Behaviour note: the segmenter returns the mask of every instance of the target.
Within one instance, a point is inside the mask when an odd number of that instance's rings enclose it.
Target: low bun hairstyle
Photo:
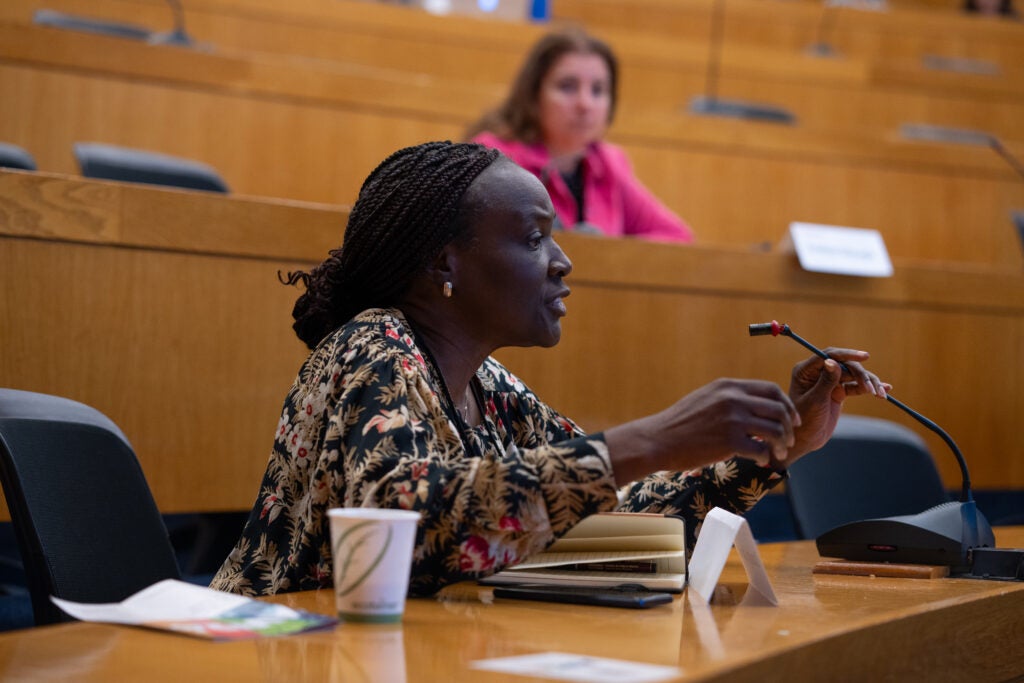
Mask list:
[[[306,291],[298,297],[293,310],[293,328],[300,339],[312,350],[329,334],[364,309],[394,305],[405,293],[413,280],[440,252],[442,248],[465,233],[468,226],[459,217],[463,196],[473,181],[501,155],[498,151],[473,143],[430,142],[397,151],[379,164],[363,183],[347,224],[342,247],[331,251],[326,260],[308,272],[290,272],[281,280],[287,284],[304,283]]]

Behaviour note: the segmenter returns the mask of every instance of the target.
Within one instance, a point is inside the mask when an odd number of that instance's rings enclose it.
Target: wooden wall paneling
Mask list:
[[[333,61],[302,61],[263,54],[225,51],[210,53],[83,33],[0,21],[0,59],[13,63],[81,70],[133,79],[268,96],[279,99],[305,99],[322,103],[369,107],[382,111],[410,110],[427,112],[437,117],[461,115],[467,107],[479,108],[481,97],[496,95],[479,86],[457,81]]]
[[[122,426],[134,444],[160,507],[166,511],[246,509],[256,493],[281,400],[306,352],[290,331],[290,310],[297,292],[277,283],[276,271],[313,266],[336,243],[345,212],[336,207],[230,197],[39,174],[0,172],[0,260],[4,284],[0,293],[0,385],[61,394],[95,405]],[[790,255],[562,235],[558,238],[576,264],[562,343],[554,349],[504,350],[498,355],[549,402],[594,430],[659,409],[716,376],[755,376],[785,383],[788,370],[805,352],[787,340],[749,339],[746,324],[772,318],[786,321],[814,343],[864,347],[874,352],[873,368],[896,385],[898,396],[945,426],[971,458],[974,478],[981,487],[1024,486],[1024,470],[1011,458],[1020,408],[1018,358],[1023,345],[1024,285],[1020,273],[995,273],[951,265],[926,267],[897,262],[897,276],[887,279],[846,278],[802,272]],[[891,407],[860,398],[850,410],[898,419]],[[938,455],[947,483],[955,470]]]
[[[365,176],[391,149],[430,139],[458,138],[463,127],[456,123],[301,102],[258,98],[200,89],[190,90],[103,77],[0,65],[0,85],[20,95],[0,102],[0,138],[14,140],[32,152],[40,169],[75,174],[78,169],[71,150],[75,141],[98,141],[158,151],[204,161],[218,169],[234,192],[333,203],[352,203]],[[27,114],[33,110],[43,112],[42,121]]]
[[[26,96],[5,101],[12,114],[0,117],[0,136],[18,141],[33,152],[42,168],[73,173],[76,169],[70,152],[73,141],[98,140],[168,152],[207,161],[219,169],[232,187],[239,193],[350,204],[364,176],[394,147],[433,138],[458,138],[461,126],[397,115],[366,113],[202,91],[196,92],[85,75],[0,67],[0,77]],[[1015,266],[1021,262],[1007,212],[1024,204],[1019,184],[919,173],[902,173],[878,168],[795,160],[792,153],[768,156],[734,150],[726,154],[693,143],[713,134],[707,123],[695,122],[702,132],[666,146],[664,139],[624,140],[640,175],[655,192],[696,227],[703,241],[741,245],[777,240],[791,220],[809,220],[882,229],[895,256],[941,258]],[[46,110],[47,126],[30,125],[25,110],[32,107]],[[961,247],[976,225],[988,239],[974,238],[969,250]]]
[[[395,9],[384,7],[376,23],[370,24],[321,17],[293,16],[289,8],[280,7],[275,14],[255,13],[214,7],[209,9],[189,7],[190,33],[212,50],[274,53],[318,58],[449,76],[458,75],[459,80],[507,84],[541,30],[533,25],[504,22],[503,40],[481,39],[478,31],[497,22],[452,17],[440,18],[415,9],[402,10],[406,20],[398,26],[383,22]],[[747,48],[740,46],[726,53],[722,70],[804,80],[866,80],[869,71],[864,63],[806,59],[800,55],[765,47]],[[705,38],[690,40],[639,35],[619,29],[603,33],[625,62],[660,65],[666,68],[704,69],[708,54]],[[34,8],[55,6],[74,13],[91,14],[99,7],[106,17],[121,20],[137,17],[136,9],[142,9],[152,25],[158,24],[160,12],[149,3],[139,4],[142,0],[98,0],[89,4],[80,0],[13,0],[6,10],[0,10],[0,19],[25,23]],[[464,34],[436,31],[441,22],[464,26]],[[415,33],[408,30],[417,23],[421,29]]]
[[[277,283],[276,270],[293,269],[302,264],[47,242],[0,239],[0,257],[5,263],[5,293],[4,386],[64,395],[98,408],[117,422],[132,442],[160,509],[165,512],[246,508],[255,497],[259,478],[265,464],[276,416],[272,405],[280,402],[305,353],[287,326],[294,293]]]
[[[766,242],[777,243],[785,234],[792,220],[877,229],[882,233],[891,256],[897,258],[959,261],[1019,270],[1024,263],[1024,255],[1011,218],[1011,211],[1024,206],[1024,184],[1011,177],[996,180],[930,172],[926,169],[888,169],[884,167],[830,164],[811,159],[783,160],[755,155],[727,156],[700,149],[668,148],[650,144],[625,142],[639,176],[644,178],[651,190],[693,225],[701,242],[756,247]]]
[[[298,69],[280,59],[250,59],[243,56],[190,54],[180,64],[173,58],[179,51],[103,39],[98,44],[115,52],[97,57],[77,53],[92,44],[94,37],[7,25],[8,35],[22,37],[5,46],[13,66],[0,68],[0,75],[19,96],[5,101],[11,110],[0,121],[0,134],[32,149],[44,169],[74,171],[69,152],[72,141],[92,138],[200,158],[219,168],[236,192],[340,203],[351,202],[365,173],[396,146],[433,138],[459,138],[469,102],[475,116],[492,93],[452,84],[410,81],[370,72],[352,74],[325,67]],[[1006,247],[1015,238],[1006,230],[1008,209],[1022,201],[1012,170],[990,151],[948,146],[900,144],[822,132],[738,123],[651,114],[624,119],[612,133],[636,153],[639,175],[675,209],[692,221],[708,242],[744,244],[773,240],[790,220],[819,214],[815,207],[839,191],[842,202],[826,206],[824,222],[853,223],[890,231],[897,255],[1019,265],[1020,250]],[[958,177],[1012,179],[1013,188],[980,180],[980,192],[950,193],[946,175],[955,170]],[[892,160],[926,178],[908,191],[899,183],[893,184]],[[728,154],[712,163],[713,173],[687,177],[696,154]],[[974,249],[965,250],[944,235],[965,235],[964,226],[982,224]],[[689,191],[709,182],[715,193],[739,192],[740,199],[716,203],[707,191]],[[783,193],[765,193],[766,178],[794,180]],[[47,38],[57,49],[43,50],[21,35],[34,33]],[[806,159],[828,164],[833,176],[808,170]],[[29,111],[45,111],[49,126],[36,126]],[[930,231],[942,239],[919,239],[923,215]],[[210,57],[211,75],[191,76]],[[765,224],[762,216],[773,209],[783,219]],[[159,57],[150,73],[144,63],[152,53]],[[148,73],[155,82],[140,84],[134,77]],[[221,89],[213,80],[218,74],[229,79]],[[31,68],[35,64],[62,66],[62,70]],[[344,90],[370,83],[370,92]],[[994,192],[1000,203],[983,201]],[[965,212],[978,205],[980,215]],[[937,210],[952,200],[951,210]],[[933,165],[947,170],[927,171]],[[734,212],[747,211],[742,220]]]
[[[924,54],[994,60],[1015,83],[1021,83],[1023,50],[1019,28],[1011,22],[1000,22],[953,14],[896,9],[882,13],[828,7],[828,37],[843,53],[842,59],[807,59],[804,48],[819,38],[823,10],[819,4],[738,0],[726,4],[727,15],[723,70],[735,63],[758,68],[758,54],[743,55],[758,48],[778,52],[777,59],[787,54],[806,71],[841,72],[856,68],[857,59],[875,62],[906,61],[898,70],[915,72],[933,87],[955,87],[956,81],[944,84],[942,76],[923,71],[914,65]],[[482,20],[459,16],[434,16],[419,10],[358,1],[336,2],[313,0],[282,5],[253,0],[202,0],[187,7],[191,32],[215,46],[226,41],[228,47],[275,51],[286,50],[330,58],[354,58],[367,38],[399,39],[409,43],[426,41],[485,51],[484,61],[497,54],[502,63],[523,50],[546,28],[542,25]],[[611,39],[625,60],[661,53],[660,59],[677,59],[684,54],[705,59],[710,31],[711,2],[674,3],[663,0],[634,0],[630,3],[565,1],[555,11],[570,21],[580,20]],[[80,0],[54,0],[44,6],[118,19],[131,18],[155,27],[167,22],[167,8],[148,0],[101,0],[90,4]],[[25,21],[33,8],[45,5],[41,0],[14,0],[1,15]],[[450,64],[464,72],[470,62],[449,61],[444,54],[434,54],[420,64]],[[378,65],[388,63],[394,50],[380,50]],[[330,40],[329,33],[347,33],[349,40]],[[975,51],[965,55],[953,48],[962,43]],[[850,35],[863,44],[840,45]],[[306,38],[286,37],[289,28]],[[675,48],[666,52],[658,42]]]
[[[520,35],[520,41],[487,45],[430,34],[425,30],[439,18],[409,9],[407,13],[422,20],[425,31],[415,38],[404,33],[383,33],[384,28],[290,17],[284,9],[276,22],[267,18],[190,8],[191,29],[198,39],[218,48],[293,54],[436,74],[459,74],[459,79],[505,85],[516,69],[536,31],[524,25],[509,24],[509,35]],[[734,79],[773,83],[834,85],[848,90],[863,88],[870,72],[866,64],[848,59],[834,60],[814,59],[800,53],[730,44],[723,54],[721,72],[722,82]],[[646,85],[639,102],[661,93],[677,71],[703,76],[708,53],[705,41],[682,43],[676,35],[669,39],[638,36],[618,28],[605,34],[623,58],[626,84],[638,77],[628,74],[630,68],[656,68],[661,87]],[[86,12],[89,5],[106,9],[105,14],[122,18],[136,7],[149,9],[149,23],[156,25],[163,9],[134,0],[109,0],[86,4],[79,0],[52,0],[68,11]],[[25,20],[33,6],[44,6],[43,0],[17,0],[21,8],[8,7],[7,18]],[[801,103],[804,98],[792,98],[788,104]]]
[[[642,3],[580,0],[560,0],[552,5],[553,19],[579,22],[595,30],[616,29],[642,33],[659,33],[665,35],[676,35],[690,39],[706,41],[711,33],[713,3],[706,0],[697,0],[681,3],[670,0],[651,0]]]
[[[190,0],[185,7],[186,29],[201,42],[224,38],[234,47],[244,47],[242,40],[248,31],[260,25],[267,26],[321,28],[364,35],[380,35],[416,41],[438,40],[494,49],[518,49],[534,40],[547,29],[544,25],[522,22],[494,21],[458,15],[437,15],[421,10],[392,4],[367,2],[363,0],[293,0],[285,4],[260,0]],[[29,21],[35,9],[51,9],[90,17],[134,23],[152,29],[171,28],[172,15],[166,3],[158,0],[10,0],[0,10],[0,18],[24,22]]]
[[[216,51],[226,50],[316,58],[370,66],[458,76],[458,80],[506,84],[522,60],[525,50],[539,30],[525,24],[512,27],[508,34],[514,38],[503,42],[474,39],[471,33],[459,40],[429,30],[439,19],[423,12],[424,31],[415,33],[400,28],[382,27],[330,17],[294,16],[289,11],[290,5],[281,5],[274,14],[248,13],[230,8],[204,7],[190,2],[186,9],[186,29],[199,45],[197,49]],[[149,27],[161,27],[168,21],[167,5],[139,0],[12,0],[0,7],[0,19],[16,22],[27,22],[36,8],[51,8],[82,16],[96,16],[117,21],[131,21]],[[394,8],[384,8],[386,14]]]
[[[750,0],[728,0],[724,3],[725,17],[723,28],[726,44],[762,45],[801,52],[821,39],[833,45],[841,56],[877,59],[917,59],[926,54],[990,60],[1012,70],[1019,69],[1024,51],[1020,38],[1022,28],[1018,23],[965,15],[961,11],[943,12],[902,7],[892,4],[888,11],[870,11],[847,7],[824,6],[819,2],[802,2]],[[675,3],[664,0],[561,0],[555,7],[555,18],[579,21],[597,30],[625,27],[635,32],[667,36],[693,27],[692,36],[708,39],[713,0],[701,0]]]
[[[4,283],[0,300],[0,380],[2,386],[58,394],[90,404],[110,416],[131,439],[158,504],[164,512],[243,509],[252,504],[269,449],[277,409],[307,351],[290,330],[290,312],[297,292],[277,281],[277,272],[311,267],[340,243],[346,213],[338,207],[271,201],[258,202],[199,192],[185,192],[37,174],[0,172],[0,256]]]
[[[999,488],[1024,480],[1024,468],[991,453],[1014,451],[1014,417],[1024,407],[1013,386],[1020,378],[1021,323],[1018,312],[1021,278],[1013,278],[1016,303],[1006,308],[948,299],[942,290],[943,274],[938,268],[916,282],[898,277],[893,281],[874,281],[801,273],[785,256],[704,251],[696,248],[663,247],[657,255],[645,245],[624,244],[616,259],[636,275],[628,285],[604,271],[607,261],[602,245],[567,235],[560,240],[576,264],[561,343],[554,350],[506,349],[498,356],[553,405],[591,429],[599,429],[664,408],[689,391],[718,376],[759,377],[787,385],[789,368],[807,354],[788,339],[751,339],[745,330],[748,323],[775,319],[790,323],[799,334],[817,344],[863,348],[872,352],[871,368],[896,386],[893,393],[947,429],[970,460],[973,480],[982,487]],[[848,411],[891,419],[912,427],[926,438],[947,484],[955,489],[960,474],[954,459],[940,440],[892,406],[865,396],[850,401]],[[968,299],[985,295],[976,288]]]
[[[1021,112],[1024,105],[997,101],[918,95],[914,97],[897,92],[866,88],[867,70],[862,68],[839,69],[840,60],[814,60],[798,54],[755,52],[735,60],[742,48],[731,47],[723,60],[719,91],[726,96],[754,98],[790,108],[798,117],[801,125],[822,128],[857,128],[891,136],[901,122],[914,121],[947,125],[992,128],[992,132],[1012,138],[1024,136]],[[491,84],[493,95],[484,102],[474,97],[456,112],[467,120],[498,101],[512,72],[518,64],[525,46],[506,52],[458,43],[444,44],[436,40],[415,42],[403,37],[358,34],[349,25],[343,30],[333,26],[296,26],[244,18],[251,22],[246,48],[260,50],[261,41],[252,35],[275,35],[279,40],[271,49],[285,49],[288,44],[305,55],[324,55],[332,60],[382,66],[438,76],[452,73],[455,64],[462,80]],[[676,41],[639,39],[622,33],[614,42],[618,49],[628,48],[624,60],[624,115],[636,108],[684,107],[691,97],[705,90],[706,47],[680,49]],[[134,4],[125,0],[104,0],[108,4],[127,9]],[[218,16],[217,27],[223,22],[239,22],[238,16]],[[318,43],[332,48],[329,54],[306,46]],[[879,122],[879,113],[892,111],[890,116]],[[1000,122],[998,126],[985,125],[986,121]],[[30,6],[39,0],[21,0]],[[75,1],[63,0],[75,9]],[[13,16],[28,14],[26,8]],[[321,41],[312,40],[313,35],[321,35]],[[387,100],[374,103],[387,107]],[[931,115],[920,116],[923,109]],[[409,11],[415,17],[423,13]]]
[[[804,82],[725,73],[716,81],[715,90],[719,97],[779,106],[795,114],[798,128],[822,131],[842,131],[880,139],[899,140],[902,124],[913,123],[985,131],[1007,141],[1024,140],[1024,102],[970,97],[968,93],[946,95],[840,82]],[[635,117],[656,112],[668,117],[685,114],[692,98],[708,92],[706,71],[700,69],[676,70],[647,66],[632,66],[627,64],[622,67],[619,122],[626,122]]]

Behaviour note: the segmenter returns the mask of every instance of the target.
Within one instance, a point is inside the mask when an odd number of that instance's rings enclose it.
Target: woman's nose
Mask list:
[[[556,242],[552,239],[553,251],[549,264],[549,273],[555,276],[566,277],[572,272],[573,265],[570,259]]]

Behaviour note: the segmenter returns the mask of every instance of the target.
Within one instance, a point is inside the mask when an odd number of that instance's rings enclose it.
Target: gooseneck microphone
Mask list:
[[[170,7],[173,16],[174,26],[171,31],[154,35],[149,42],[153,44],[188,46],[194,46],[195,42],[187,32],[185,26],[185,14],[180,0],[165,0]]]
[[[1000,140],[997,136],[991,136],[989,143],[990,148],[1005,160],[1021,178],[1024,179],[1024,167],[1019,160],[1014,157]]]
[[[960,450],[949,434],[931,420],[912,409],[887,392],[886,400],[901,409],[920,423],[941,437],[954,454],[958,462],[962,477],[961,502],[973,501],[969,472],[964,458]],[[787,324],[781,324],[774,320],[770,323],[749,324],[749,336],[761,336],[769,334],[773,336],[787,336],[803,346],[822,359],[831,359],[828,355],[792,331]],[[845,372],[851,374],[848,367],[841,362],[837,361]]]
[[[942,438],[955,455],[961,470],[962,482],[960,502],[943,504],[914,515],[851,522],[831,530],[818,538],[819,552],[823,555],[844,557],[853,560],[885,560],[950,565],[964,570],[970,563],[970,551],[979,547],[994,547],[994,536],[987,520],[977,508],[973,499],[967,464],[960,450],[950,436],[935,423],[887,393],[886,399]],[[831,357],[792,331],[789,326],[774,321],[749,325],[749,336],[780,335],[789,337],[824,360]],[[844,363],[837,361],[846,373],[852,374]]]
[[[826,35],[831,33],[831,29],[835,19],[835,12],[839,9],[831,7],[834,5],[827,0],[822,3],[822,11],[817,22],[815,32],[815,41],[807,48],[807,52],[812,55],[820,57],[838,57],[837,50],[826,40]]]
[[[718,97],[718,88],[724,39],[725,5],[726,0],[715,0],[712,9],[709,40],[709,50],[704,88],[704,93],[691,99],[688,109],[692,114],[748,119],[794,125],[797,118],[786,109],[777,106],[722,98]]]

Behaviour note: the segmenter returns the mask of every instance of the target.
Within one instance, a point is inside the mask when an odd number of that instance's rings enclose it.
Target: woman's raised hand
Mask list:
[[[833,433],[844,400],[852,395],[871,394],[884,399],[891,386],[862,367],[869,355],[863,351],[830,348],[825,351],[831,358],[827,360],[814,356],[794,366],[788,395],[776,384],[762,380],[718,379],[694,391],[659,413],[607,430],[605,435],[617,481],[621,484],[660,470],[686,471],[733,457],[747,458],[772,467],[786,466],[805,454],[821,447]]]
[[[685,396],[669,408],[654,415],[605,431],[617,480],[621,484],[659,470],[689,470],[735,456],[752,459],[763,464],[785,460],[789,449],[794,445],[796,430],[801,425],[801,417],[792,399],[776,384],[762,380],[718,379]]]

